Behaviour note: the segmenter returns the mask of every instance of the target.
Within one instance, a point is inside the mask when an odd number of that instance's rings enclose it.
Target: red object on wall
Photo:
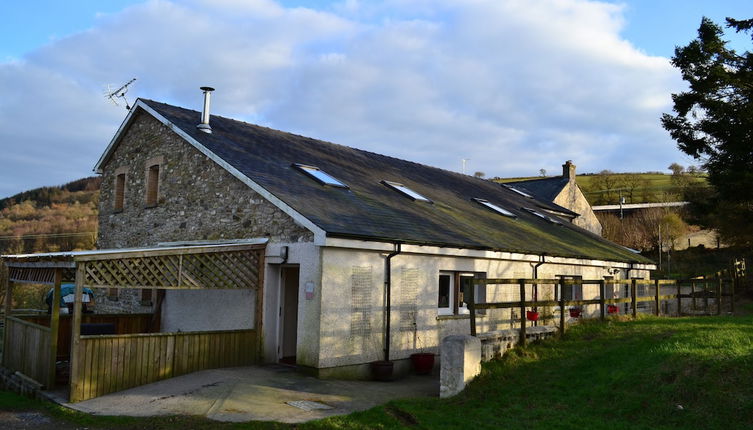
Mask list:
[[[530,321],[537,321],[539,317],[539,313],[536,311],[527,311],[526,314],[527,319]]]
[[[608,313],[611,314],[618,313],[619,309],[616,305],[608,305]]]
[[[581,316],[581,309],[577,308],[570,308],[569,311],[570,317],[575,318],[577,318]]]

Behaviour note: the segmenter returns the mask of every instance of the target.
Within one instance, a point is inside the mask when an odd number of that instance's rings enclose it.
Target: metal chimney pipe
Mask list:
[[[203,91],[204,97],[204,102],[201,120],[201,123],[196,126],[201,131],[207,133],[212,133],[211,126],[209,125],[210,113],[210,104],[211,92],[215,90],[214,88],[205,86],[199,88]]]

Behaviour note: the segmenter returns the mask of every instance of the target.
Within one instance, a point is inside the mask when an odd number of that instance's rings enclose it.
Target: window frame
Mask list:
[[[471,200],[481,205],[487,209],[493,211],[493,212],[503,216],[516,219],[517,215],[501,206],[497,204],[491,202],[485,199],[473,197]]]
[[[381,183],[391,189],[398,192],[404,196],[409,198],[414,201],[419,201],[432,204],[433,202],[432,200],[405,185],[401,183],[392,181],[382,180]]]
[[[486,272],[456,271],[450,271],[442,270],[439,274],[437,286],[438,286],[437,294],[437,308],[438,316],[470,316],[470,311],[467,306],[467,301],[461,300],[462,290],[462,278],[481,279],[486,279]],[[444,307],[440,307],[440,288],[442,276],[449,277],[448,306]],[[474,290],[476,297],[474,302],[483,302],[486,298],[486,290],[476,288]],[[485,314],[485,311],[477,311],[477,314]]]
[[[162,176],[163,178],[164,156],[159,156],[148,159],[145,164],[145,177],[144,202],[146,208],[152,208],[158,206],[160,202]],[[156,170],[156,175],[152,173]]]

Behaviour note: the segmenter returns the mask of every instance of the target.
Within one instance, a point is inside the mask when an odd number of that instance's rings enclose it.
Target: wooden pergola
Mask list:
[[[202,369],[254,364],[259,356],[261,338],[263,295],[263,265],[266,239],[225,244],[202,244],[133,249],[122,249],[1,256],[9,271],[6,283],[3,365],[11,370],[18,371],[50,389],[54,386],[60,327],[61,283],[76,282],[70,330],[70,401],[74,402]],[[116,335],[81,336],[81,320],[91,315],[82,316],[82,296],[85,288],[179,289],[248,289],[255,290],[254,329],[171,333],[135,333],[119,329]],[[18,317],[11,315],[13,286],[18,283],[51,285],[54,290],[50,316],[40,325],[40,319]]]

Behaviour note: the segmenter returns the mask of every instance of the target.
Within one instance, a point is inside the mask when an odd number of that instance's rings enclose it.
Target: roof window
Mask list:
[[[478,198],[472,198],[472,200],[484,206],[493,211],[505,216],[509,217],[516,218],[516,215],[509,211],[484,199]]]
[[[507,184],[502,184],[505,188],[509,189],[518,194],[524,196],[524,197],[533,199],[533,196],[519,189],[514,187]]]
[[[405,195],[415,201],[415,200],[427,202],[432,204],[432,201],[424,196],[416,192],[404,185],[400,183],[383,180],[381,183]]]
[[[336,179],[330,175],[326,173],[317,167],[313,166],[296,163],[294,163],[293,166],[311,177],[321,184],[326,185],[343,188],[350,188],[342,182]]]
[[[556,219],[546,215],[534,209],[530,208],[522,208],[524,209],[540,218],[541,218],[553,224],[557,224],[559,225],[563,224],[558,220]]]

